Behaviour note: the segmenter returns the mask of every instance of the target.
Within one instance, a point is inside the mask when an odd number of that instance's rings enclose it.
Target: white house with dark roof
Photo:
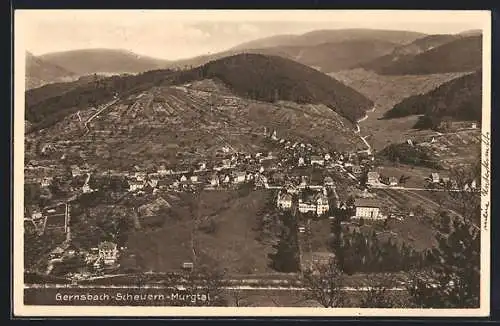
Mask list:
[[[105,242],[101,242],[98,247],[98,251],[99,259],[101,259],[105,266],[106,265],[112,265],[116,263],[117,257],[118,252],[116,243],[106,241]]]
[[[381,219],[385,218],[380,214],[380,203],[376,200],[372,198],[357,198],[354,203],[355,207],[355,218],[377,219]]]
[[[431,179],[430,177],[432,183],[439,183],[440,181],[440,177],[438,173],[431,173],[431,177],[430,175]]]
[[[315,156],[311,156],[310,163],[311,161],[311,165],[322,165],[320,166],[324,165],[324,159],[323,157],[314,155]]]

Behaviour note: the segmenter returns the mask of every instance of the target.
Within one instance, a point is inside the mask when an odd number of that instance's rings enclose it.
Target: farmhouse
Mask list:
[[[398,185],[398,179],[396,177],[392,176],[393,177],[389,177],[389,185],[394,186]]]
[[[303,157],[299,157],[298,162],[298,166],[304,166],[305,162]]]
[[[440,181],[440,177],[438,173],[431,173],[431,174],[430,178],[432,183],[439,183]]]
[[[383,218],[380,212],[380,206],[379,202],[371,198],[357,198],[355,201],[355,218],[379,219]]]

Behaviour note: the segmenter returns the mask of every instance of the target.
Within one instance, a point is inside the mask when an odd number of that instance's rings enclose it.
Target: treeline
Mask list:
[[[271,261],[271,266],[275,271],[287,273],[296,272],[300,270],[300,266],[299,249],[297,229],[297,224],[295,219],[289,211],[281,215],[282,227],[278,242],[273,247],[275,252],[268,255]]]
[[[417,95],[409,97],[397,104],[383,116],[387,119],[398,118],[413,115],[423,115],[414,127],[421,129],[436,129],[444,118],[448,118],[458,121],[480,121],[482,112],[482,73],[480,69],[474,73],[452,80],[425,94]]]
[[[439,169],[440,165],[437,159],[428,149],[421,147],[417,146],[413,146],[409,144],[405,143],[399,144],[391,144],[386,147],[381,151],[377,153],[378,157],[397,163],[401,163],[413,165],[426,167],[435,169]]]
[[[404,243],[400,245],[390,238],[386,241],[380,241],[375,231],[368,234],[358,231],[355,229],[351,232],[343,232],[340,250],[342,250],[342,268],[344,272],[348,274],[359,273],[370,273],[391,272],[406,271],[422,267],[425,261],[425,255],[417,251]]]

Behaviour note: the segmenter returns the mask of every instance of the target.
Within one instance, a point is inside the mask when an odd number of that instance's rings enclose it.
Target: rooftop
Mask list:
[[[355,201],[355,206],[358,207],[380,207],[380,205],[379,201],[371,198],[356,198]]]

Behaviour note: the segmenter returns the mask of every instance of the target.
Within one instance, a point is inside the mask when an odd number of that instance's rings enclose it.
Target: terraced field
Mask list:
[[[61,154],[66,151],[81,152],[89,162],[105,168],[116,169],[145,163],[175,163],[179,161],[187,162],[202,157],[209,159],[214,157],[221,147],[228,146],[237,151],[253,153],[266,150],[268,146],[263,137],[264,127],[277,130],[279,137],[286,137],[292,140],[308,141],[330,149],[335,148],[342,150],[356,148],[364,148],[351,123],[326,106],[314,105],[299,105],[292,103],[266,103],[248,100],[233,96],[223,87],[216,89],[217,83],[211,83],[174,87],[157,87],[110,104],[109,108],[97,115],[88,123],[89,118],[100,108],[91,108],[77,112],[38,134],[38,143],[45,144],[68,141],[58,150]]]

